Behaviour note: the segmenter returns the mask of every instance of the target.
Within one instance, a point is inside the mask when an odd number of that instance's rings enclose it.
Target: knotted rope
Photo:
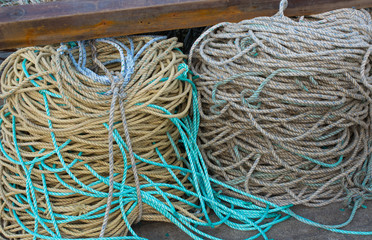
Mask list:
[[[349,201],[356,192],[365,199],[371,199],[371,106],[372,76],[371,72],[372,30],[371,16],[364,10],[342,9],[313,16],[294,19],[283,16],[288,1],[282,1],[279,13],[272,17],[261,17],[236,23],[220,23],[207,30],[195,43],[188,58],[193,70],[200,78],[196,80],[199,96],[201,120],[200,141],[199,145],[204,158],[213,176],[234,187],[282,206],[289,204],[301,204],[312,207],[320,206],[339,201]],[[223,191],[237,197],[243,195],[227,190]]]

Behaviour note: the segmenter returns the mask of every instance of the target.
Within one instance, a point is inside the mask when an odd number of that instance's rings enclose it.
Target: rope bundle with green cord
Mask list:
[[[344,201],[355,209],[361,206],[363,201],[372,199],[371,127],[372,111],[372,72],[371,68],[372,50],[372,22],[370,14],[366,10],[341,9],[312,16],[294,19],[283,16],[288,1],[282,1],[279,13],[272,17],[261,17],[236,23],[220,23],[207,30],[195,43],[190,53],[189,60],[192,71],[201,78],[195,80],[199,95],[201,119],[199,138],[199,146],[212,176],[235,188],[282,206],[289,204],[302,205],[313,207],[326,205],[333,202]],[[249,199],[232,189],[223,189],[224,193],[244,199]]]
[[[12,56],[0,68],[3,72],[1,86],[7,104],[1,109],[2,149],[0,164],[1,187],[0,192],[0,232],[9,239],[143,239],[134,233],[130,226],[139,219],[173,222],[195,239],[219,239],[197,230],[198,225],[214,227],[224,223],[237,230],[259,230],[251,239],[265,235],[272,225],[287,219],[280,212],[293,216],[303,222],[337,232],[367,235],[371,233],[343,231],[335,228],[340,226],[325,226],[300,217],[285,207],[280,207],[259,197],[248,194],[209,177],[196,144],[199,122],[198,105],[196,101],[196,90],[186,74],[187,66],[182,63],[183,55],[173,47],[168,49],[176,62],[160,58],[166,40],[152,37],[135,37],[131,39],[103,39],[91,42],[81,42],[79,47],[65,45],[57,50],[51,47],[22,49]],[[139,67],[148,65],[141,61],[148,52],[155,62],[148,70],[156,64],[154,73],[142,72],[150,78],[163,70],[170,63],[173,75],[164,70],[165,77],[153,79],[140,78]],[[263,207],[225,195],[220,191],[216,192],[210,184],[223,187],[267,206]],[[129,92],[133,91],[136,99],[147,94],[156,95],[157,87],[166,89],[152,102],[131,102]],[[161,134],[144,134],[151,126],[151,117],[143,119],[147,114],[159,117],[158,126],[163,130]],[[368,191],[368,175],[360,171],[358,179]],[[209,218],[209,208],[213,210],[221,220],[212,223]],[[113,139],[114,165],[110,164],[110,152],[107,148]],[[140,181],[140,194],[136,183],[134,165]],[[167,90],[163,83],[169,82],[178,86]],[[190,108],[193,116],[178,115],[180,111],[188,112]],[[176,90],[184,96],[180,99],[172,95]],[[147,129],[141,132],[141,128],[132,128],[136,123]],[[162,123],[165,117],[169,122],[167,130]],[[364,171],[370,171],[371,165],[363,164]],[[143,112],[132,110],[137,106],[143,106]],[[148,143],[148,148],[142,149],[142,141]],[[141,115],[133,120],[133,114]],[[149,48],[144,48],[152,39]],[[142,55],[135,54],[145,49]],[[174,101],[178,107],[172,108]],[[90,128],[91,123],[98,128]],[[136,163],[131,163],[134,156]]]
[[[235,229],[259,231],[251,239],[264,235],[274,224],[289,218],[279,212],[285,208],[259,207],[249,202],[241,202],[213,190],[211,182],[196,143],[199,124],[199,117],[195,87],[189,78],[185,57],[177,48],[181,46],[174,38],[136,36],[116,39],[102,39],[65,44],[57,49],[51,46],[20,49],[5,60],[1,66],[1,98],[6,101],[0,112],[1,145],[0,166],[1,183],[0,188],[0,233],[7,239],[143,239],[134,232],[130,225],[140,220],[173,222],[194,239],[219,239],[198,230],[198,226],[215,227],[224,223]],[[211,222],[209,215],[211,208],[221,220]]]
[[[174,39],[168,40],[156,37],[136,37],[132,39],[103,39],[90,43],[80,42],[80,49],[63,46],[57,50],[51,47],[21,49],[1,65],[2,96],[7,101],[1,111],[1,126],[2,134],[0,166],[1,183],[0,194],[0,233],[9,239],[143,239],[132,230],[131,224],[139,219],[139,199],[133,174],[133,166],[126,158],[130,156],[129,143],[120,136],[126,135],[119,106],[115,106],[113,137],[115,141],[114,152],[115,163],[112,200],[109,205],[110,169],[107,137],[110,131],[109,117],[110,106],[113,101],[112,93],[116,86],[129,86],[116,97],[124,99],[126,113],[130,111],[126,101],[129,97],[127,90],[137,86],[137,90],[142,87],[161,88],[166,81],[183,83],[192,86],[192,117],[179,118],[178,112],[152,103],[147,105],[147,112],[169,119],[179,132],[179,142],[173,139],[170,132],[166,131],[166,138],[170,143],[173,154],[160,154],[161,142],[154,143],[155,159],[149,159],[152,154],[142,148],[132,124],[132,112],[125,115],[139,176],[143,211],[142,220],[169,221],[174,223],[194,239],[218,239],[199,230],[199,226],[216,227],[223,223],[237,230],[259,232],[248,239],[254,239],[261,236],[267,239],[266,232],[275,224],[287,219],[281,212],[291,215],[306,223],[333,231],[354,234],[371,234],[344,231],[310,221],[295,214],[286,207],[280,207],[267,201],[233,188],[209,176],[196,143],[199,124],[198,104],[196,100],[196,89],[186,75],[187,66],[180,61],[174,75],[145,81],[125,81],[125,72],[130,72],[136,76],[138,66],[133,71],[121,71],[123,66],[129,66],[139,51],[154,57],[151,61],[164,59],[159,48],[171,45],[172,60],[185,57],[173,47],[179,46]],[[216,192],[211,184],[226,188],[257,201],[263,202],[266,206],[262,207]],[[221,219],[213,223],[209,217],[209,208]],[[120,56],[128,56],[118,49],[128,49],[127,54],[134,58],[122,61]],[[153,74],[158,73],[167,65],[154,61],[161,65]],[[88,119],[76,114],[85,112],[91,114]],[[97,122],[98,129],[92,130],[89,126]],[[104,216],[108,208],[109,218],[105,223]],[[101,74],[106,73],[106,78],[88,69],[90,68]],[[158,100],[163,102],[169,99],[160,96]],[[109,85],[110,79],[120,84]],[[184,109],[188,109],[191,104],[184,103]],[[132,107],[145,105],[136,102]],[[104,237],[98,237],[103,228]],[[137,153],[148,154],[145,158]],[[108,69],[116,69],[113,74]],[[129,43],[130,48],[122,47]],[[84,59],[88,54],[93,57]],[[149,64],[145,60],[142,66]],[[147,44],[147,52],[143,51]],[[77,54],[81,56],[75,61]],[[89,77],[80,72],[88,73]]]

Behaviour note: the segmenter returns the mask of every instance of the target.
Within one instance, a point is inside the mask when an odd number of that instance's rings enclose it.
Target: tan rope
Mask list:
[[[275,17],[262,17],[235,23],[221,23],[206,31],[195,43],[189,57],[192,70],[201,78],[196,80],[199,95],[201,119],[200,130],[200,148],[213,176],[229,184],[254,195],[262,197],[280,205],[295,204],[303,204],[307,206],[322,206],[332,202],[345,200],[347,194],[355,191],[360,195],[371,194],[370,190],[357,187],[353,176],[365,167],[370,153],[372,86],[371,68],[372,32],[372,17],[364,10],[342,9],[313,16],[294,19],[287,18],[283,14],[284,5],[281,10]],[[229,192],[235,196],[239,194]]]
[[[87,164],[102,177],[108,177],[109,170],[108,131],[104,124],[109,122],[109,113],[112,96],[99,93],[109,92],[111,86],[103,85],[80,73],[73,67],[67,55],[58,52],[51,46],[21,49],[6,59],[1,66],[1,98],[7,100],[0,112],[2,121],[1,129],[1,139],[6,153],[14,159],[18,159],[14,145],[12,118],[5,115],[9,113],[16,118],[16,134],[20,153],[25,163],[54,150],[47,119],[51,119],[56,140],[60,145],[70,139],[70,143],[60,151],[67,165],[71,164],[75,159],[80,159],[69,170],[82,182],[88,186],[98,180],[86,166]],[[180,133],[166,114],[147,105],[152,104],[160,106],[173,113],[172,117],[181,118],[188,114],[191,104],[192,85],[175,79],[185,71],[176,69],[186,58],[177,48],[182,45],[174,38],[153,43],[142,55],[136,63],[130,82],[125,88],[126,97],[123,103],[133,152],[142,157],[162,164],[156,149],[160,152],[168,164],[183,167],[184,163],[178,159],[168,135],[177,143]],[[31,211],[29,204],[21,204],[15,195],[20,194],[26,196],[26,186],[27,182],[24,169],[0,154],[0,209],[1,219],[0,232],[8,239],[32,239],[32,235],[26,233],[15,220],[13,210],[29,229],[34,229],[35,219],[31,217],[27,211]],[[49,196],[54,214],[78,216],[106,204],[107,199],[86,196],[76,193],[68,196]],[[193,190],[192,184],[187,180],[189,174],[183,175],[178,171],[137,161],[137,171],[141,185],[150,183],[140,175],[146,176],[156,183],[177,184],[169,171],[173,172],[186,189]],[[63,237],[85,238],[98,237],[104,217],[96,219],[82,220],[59,225],[59,230]],[[43,189],[43,174],[49,192],[64,193],[71,192],[60,181],[53,172],[39,168],[40,163],[36,163],[32,170],[31,176],[33,187]],[[128,229],[119,210],[109,215],[105,236],[122,236],[128,234]],[[127,216],[130,225],[138,219],[140,206],[142,208],[142,221],[170,221],[150,206],[144,203],[136,208]],[[114,182],[122,182],[124,165],[130,165],[130,156],[126,150],[127,160],[125,164],[118,145],[114,143]],[[120,58],[115,48],[105,43],[96,43],[96,56],[101,63]],[[171,199],[172,203],[176,210],[190,217],[197,219],[191,212],[192,206]],[[120,106],[115,104],[114,127],[121,137],[125,135],[123,125],[116,123],[121,121]],[[57,173],[65,183],[87,193],[65,170]],[[162,186],[161,190],[181,197],[190,202],[198,202],[195,196],[185,196],[183,191]],[[45,160],[45,164],[56,169],[64,167],[57,155],[54,154]],[[50,117],[46,114],[43,96],[40,92],[45,90],[63,96],[59,98],[46,94],[50,110]],[[134,37],[135,53],[151,39],[147,37]],[[35,191],[38,207],[48,209],[45,194]],[[125,185],[135,187],[135,181],[132,169],[128,169]],[[108,192],[109,186],[102,182],[91,187],[97,191]],[[111,72],[120,71],[120,63],[113,63],[105,66]],[[51,220],[49,212],[38,211],[41,217]],[[30,81],[38,76],[43,79],[36,82],[41,86],[35,87]],[[87,66],[92,69],[96,66],[92,58],[88,58]],[[26,77],[22,64],[26,58],[25,66],[31,77]],[[39,226],[39,233],[48,235],[45,229]],[[126,211],[133,205],[134,201],[124,206]],[[120,38],[121,42],[128,44],[127,38]],[[153,186],[142,191],[154,191]],[[52,223],[45,223],[49,228],[53,229]],[[75,50],[72,54],[77,57],[79,51]],[[160,201],[165,201],[161,196],[157,195]],[[177,150],[185,157],[182,149]],[[92,51],[87,48],[88,57]],[[45,149],[44,153],[38,153],[41,149]],[[119,205],[114,203],[111,209]],[[99,74],[104,75],[103,71],[99,70]],[[99,213],[105,212],[104,207]],[[33,151],[27,146],[33,146]],[[119,199],[113,196],[113,201]]]

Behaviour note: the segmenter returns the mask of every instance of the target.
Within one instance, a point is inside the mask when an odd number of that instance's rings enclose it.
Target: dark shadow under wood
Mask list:
[[[259,16],[268,16],[277,13],[280,0],[70,0],[34,5],[26,5],[0,8],[0,49],[4,49],[56,43],[68,41],[144,33],[169,30],[206,26],[226,21],[234,22]],[[347,7],[365,8],[372,7],[372,0],[289,0],[289,5],[285,13],[289,16],[307,15]]]

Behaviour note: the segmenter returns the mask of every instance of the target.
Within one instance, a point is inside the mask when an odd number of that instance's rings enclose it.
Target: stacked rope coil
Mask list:
[[[116,39],[112,38],[63,44],[58,48],[51,46],[20,49],[5,60],[0,66],[1,77],[0,96],[5,102],[0,111],[1,140],[0,145],[0,234],[9,240],[24,239],[111,239],[143,239],[134,232],[131,225],[141,220],[172,222],[194,239],[219,239],[200,231],[198,227],[216,227],[224,223],[234,229],[255,232],[251,239],[262,236],[267,239],[266,232],[275,224],[290,217],[280,212],[287,208],[270,205],[262,207],[224,195],[212,188],[212,184],[225,185],[209,177],[196,142],[199,125],[199,117],[196,88],[191,80],[184,54],[177,49],[182,46],[175,38],[169,39],[156,36],[135,36]],[[218,217],[217,221],[212,221],[209,215],[211,209]]]
[[[195,81],[199,94],[201,120],[199,138],[200,149],[213,177],[252,195],[259,196],[281,206],[289,204],[300,204],[312,207],[323,206],[333,202],[344,201],[359,208],[364,200],[372,199],[371,127],[372,79],[371,61],[372,57],[372,22],[370,14],[366,10],[342,9],[312,16],[293,19],[283,15],[288,1],[282,1],[280,11],[274,17],[261,17],[236,23],[220,23],[207,30],[195,43],[190,53],[189,60],[192,71],[200,77]],[[246,199],[243,195],[225,189],[223,192]]]
[[[28,229],[33,229],[37,222],[31,219],[45,218],[50,221],[40,221],[39,234],[48,234],[56,221],[65,222],[53,236],[63,235],[78,238],[96,236],[102,224],[102,219],[99,214],[105,204],[109,185],[106,179],[109,169],[108,143],[109,113],[111,95],[106,93],[112,90],[112,86],[99,83],[73,69],[67,55],[60,55],[51,47],[22,49],[10,56],[2,65],[1,92],[6,101],[1,111],[1,123],[2,145],[1,166],[2,226],[1,231],[8,239],[33,239],[26,233],[19,235],[19,225],[15,224],[17,219],[23,222]],[[144,55],[132,71],[131,82],[126,84],[124,105],[131,142],[137,158],[145,158],[158,163],[166,163],[181,167],[185,164],[179,159],[185,156],[174,144],[179,138],[179,132],[168,118],[184,118],[190,109],[192,89],[191,85],[175,79],[184,71],[176,69],[186,56],[174,49],[180,46],[174,39],[157,42],[144,37],[140,37],[131,42],[125,65],[129,66],[130,54],[140,54]],[[117,143],[113,149],[114,159],[114,197],[111,208],[120,210],[110,215],[106,233],[110,236],[125,235],[127,231],[120,209],[128,212],[127,221],[131,224],[139,217],[144,220],[153,221],[167,221],[164,217],[156,215],[156,211],[147,205],[134,204],[138,196],[130,191],[135,184],[135,176],[130,166],[129,156],[123,149],[130,145],[120,144],[125,133],[118,114],[121,110],[117,104],[114,110],[114,132]],[[186,189],[192,191],[193,187],[179,171],[171,172],[158,166],[138,162],[131,167],[137,166],[138,174],[147,176],[138,180],[144,185],[152,182],[181,184]],[[96,54],[110,71],[124,72],[119,59],[124,60],[112,45],[129,44],[129,42],[113,41],[111,45],[102,40],[97,46]],[[161,186],[159,189],[184,198],[192,204],[198,200],[193,196],[186,197],[179,191]],[[120,197],[119,191],[125,182],[126,192],[122,193],[129,198],[123,207],[117,202]],[[179,202],[173,206],[188,215],[192,207]],[[162,106],[173,115],[168,115],[158,109],[151,108],[147,105]],[[94,62],[84,63],[85,59],[79,58],[81,64],[90,68]],[[153,43],[145,53],[141,50],[147,43]],[[83,220],[84,215],[91,217]]]

